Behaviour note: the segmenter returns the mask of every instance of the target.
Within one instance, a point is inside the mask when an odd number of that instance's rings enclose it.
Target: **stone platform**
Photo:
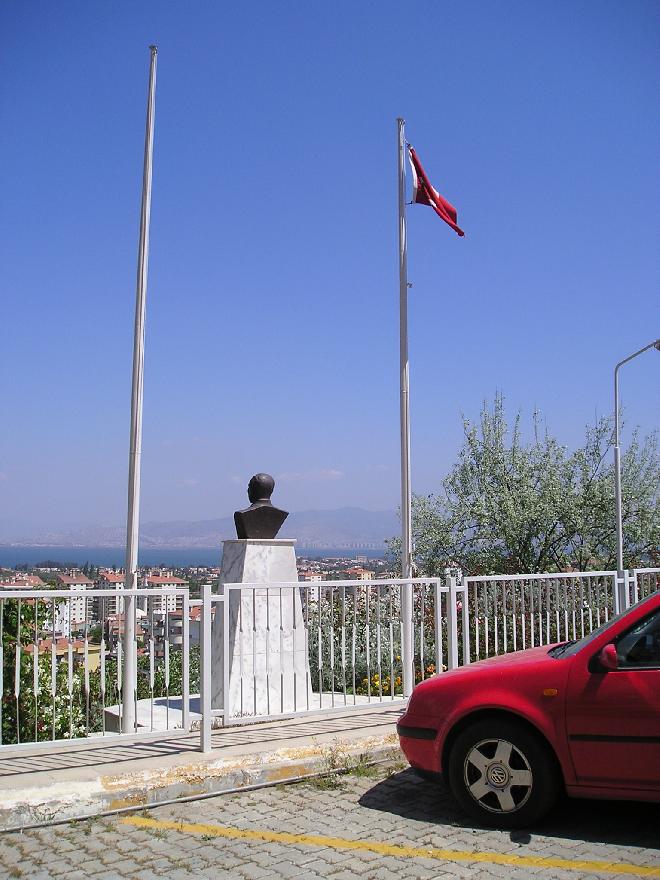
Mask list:
[[[168,699],[164,697],[154,699],[152,708],[150,699],[138,700],[136,717],[139,731],[154,731],[161,732],[174,731],[183,727],[182,718],[182,701],[180,696],[172,696]],[[354,705],[358,707],[368,706],[370,701],[367,695],[357,695],[354,702],[353,696],[349,695],[345,704],[343,692],[324,692],[320,695],[313,692],[310,697],[310,711],[344,709]],[[120,728],[119,706],[115,705],[105,708],[106,732],[119,734]],[[190,731],[199,730],[201,721],[200,700],[199,695],[190,695]],[[223,725],[223,709],[212,709],[212,729],[220,729]],[[243,718],[241,723],[250,723],[249,718]],[[295,717],[291,714],[282,718],[286,720]],[[253,723],[260,723],[257,718]],[[372,697],[371,704],[375,705]]]

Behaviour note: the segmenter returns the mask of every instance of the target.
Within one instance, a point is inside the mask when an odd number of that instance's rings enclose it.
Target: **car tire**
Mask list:
[[[560,791],[560,772],[555,756],[543,739],[521,723],[504,719],[484,719],[471,725],[459,734],[451,749],[448,762],[448,781],[452,793],[463,809],[481,824],[499,828],[518,828],[532,825],[545,815],[555,803]]]

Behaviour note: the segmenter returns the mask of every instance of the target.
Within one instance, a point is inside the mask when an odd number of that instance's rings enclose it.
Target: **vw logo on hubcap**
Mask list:
[[[487,780],[493,785],[500,788],[505,786],[509,779],[509,775],[505,767],[499,763],[489,765],[487,772]]]

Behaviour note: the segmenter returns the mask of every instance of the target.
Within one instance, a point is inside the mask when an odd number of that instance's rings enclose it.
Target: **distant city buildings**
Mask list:
[[[0,591],[24,591],[26,604],[36,603],[29,591],[59,590],[68,592],[68,598],[47,598],[41,601],[33,647],[28,651],[51,655],[65,662],[70,655],[78,663],[85,649],[95,665],[103,638],[107,656],[115,656],[124,632],[124,572],[120,569],[98,568],[93,563],[85,565],[85,571],[48,565],[28,571],[0,570]],[[189,590],[192,598],[200,598],[202,584],[210,582],[216,591],[220,573],[219,566],[193,566],[174,569],[159,567],[142,567],[138,575],[138,590],[156,591],[154,595],[139,596],[136,611],[136,637],[140,656],[153,650],[157,658],[162,658],[167,650],[179,650],[183,643],[183,590]],[[337,580],[370,581],[396,576],[389,570],[388,560],[357,555],[349,557],[298,557],[298,577],[301,584],[309,584],[305,593],[307,599],[317,599],[323,588],[311,586]],[[190,606],[188,620],[190,645],[199,645],[201,607]]]
[[[383,558],[368,559],[364,555],[353,557],[325,557],[315,558],[299,557],[298,562],[298,574],[300,582],[315,582],[329,580],[370,580],[397,577],[390,569],[388,561]]]
[[[17,572],[2,570],[0,573],[0,589],[14,590],[21,589],[42,589],[47,586],[39,576],[32,574],[25,574]]]

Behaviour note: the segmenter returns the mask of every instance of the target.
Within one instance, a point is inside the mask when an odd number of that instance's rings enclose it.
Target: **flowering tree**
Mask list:
[[[616,568],[616,532],[612,454],[613,432],[612,420],[605,417],[587,429],[583,446],[571,453],[540,426],[538,415],[534,414],[532,442],[523,441],[519,414],[510,428],[505,415],[503,397],[497,396],[491,409],[484,405],[478,424],[464,421],[464,441],[458,460],[444,481],[441,494],[413,498],[413,527],[417,563],[424,574],[439,574],[448,566],[459,566],[470,574],[531,573],[562,569]],[[624,562],[628,567],[654,558],[660,542],[660,508],[657,500],[660,483],[660,461],[655,434],[641,441],[636,433],[622,457],[622,495],[624,538]],[[398,541],[389,542],[393,553],[398,553]]]

